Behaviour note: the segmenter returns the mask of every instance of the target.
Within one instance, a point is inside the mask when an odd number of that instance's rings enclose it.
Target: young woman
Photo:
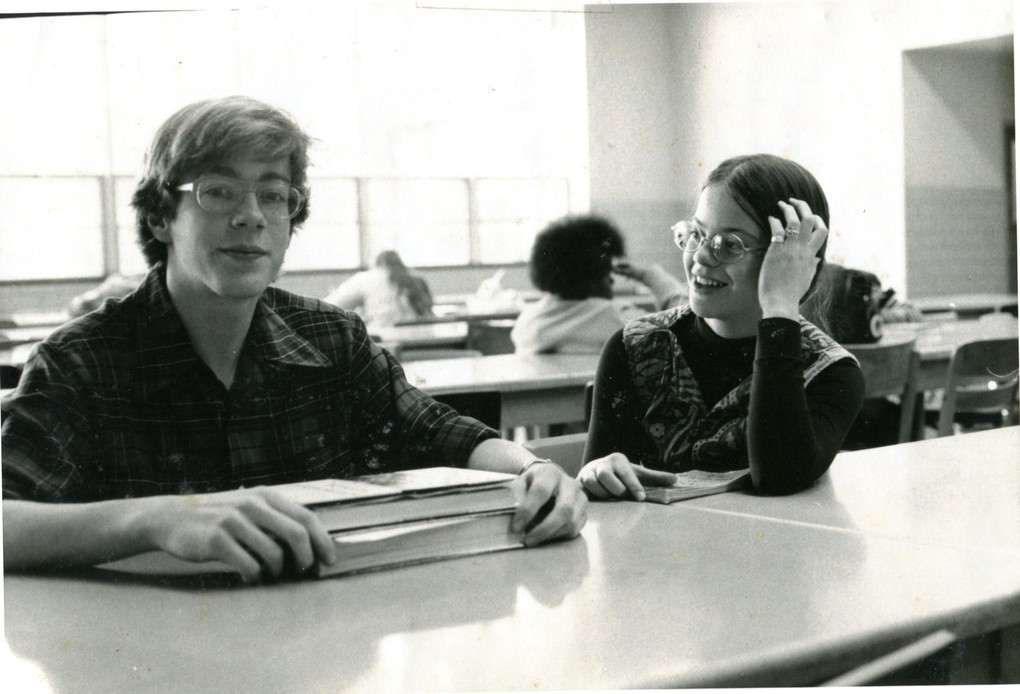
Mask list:
[[[689,290],[689,304],[631,321],[608,341],[601,356],[595,387],[593,413],[580,481],[590,496],[644,498],[644,485],[669,485],[676,479],[672,473],[693,469],[718,471],[750,468],[754,488],[766,493],[788,493],[807,487],[828,469],[859,409],[865,384],[855,357],[800,315],[799,305],[810,292],[824,257],[829,219],[826,197],[816,179],[799,164],[771,155],[749,155],[723,161],[707,178],[692,218],[674,225],[674,238],[681,252]]]
[[[388,250],[380,253],[376,258],[375,267],[355,274],[331,292],[324,300],[342,308],[357,311],[369,327],[393,325],[398,322],[433,315],[433,299],[428,286],[424,279],[411,273],[397,252]]]

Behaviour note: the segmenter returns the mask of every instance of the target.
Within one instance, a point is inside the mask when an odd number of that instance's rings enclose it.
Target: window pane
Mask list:
[[[309,217],[294,235],[285,262],[284,270],[297,270],[355,268],[360,266],[360,243],[358,232],[357,184],[354,179],[312,179],[310,183],[311,195],[311,211]]]
[[[527,262],[535,235],[550,222],[567,214],[570,210],[569,187],[566,179],[480,179],[475,182],[476,213],[478,220],[478,260],[483,263],[494,263]]]
[[[403,179],[399,180],[370,180],[366,182],[366,224],[370,241],[369,255],[371,259],[384,250],[396,250],[409,266],[435,266],[465,264],[470,261],[468,198],[467,181],[460,179],[437,180]]]
[[[104,274],[100,183],[98,178],[53,178],[1,177],[0,185],[0,280],[17,280],[98,277]]]

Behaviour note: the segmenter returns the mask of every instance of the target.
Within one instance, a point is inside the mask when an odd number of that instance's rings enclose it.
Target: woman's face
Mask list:
[[[695,314],[703,318],[718,335],[729,338],[752,336],[757,333],[757,324],[762,315],[758,297],[758,279],[764,253],[759,250],[748,250],[740,260],[731,264],[724,264],[714,258],[707,242],[695,253],[684,252],[683,260],[689,287],[691,307]],[[717,234],[727,233],[737,235],[748,249],[768,249],[769,239],[766,234],[721,185],[711,185],[702,191],[692,222],[710,242]]]

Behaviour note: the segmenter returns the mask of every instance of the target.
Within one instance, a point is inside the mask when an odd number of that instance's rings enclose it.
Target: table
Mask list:
[[[436,303],[433,308],[435,315],[401,321],[397,326],[463,321],[480,321],[516,319],[522,308],[540,298],[541,292],[530,292],[521,296],[516,303],[487,303],[476,300],[470,295],[448,296],[445,303]],[[654,297],[647,289],[640,292],[616,292],[612,301],[621,309],[634,306],[649,312],[658,310]]]
[[[924,313],[932,313],[948,311],[973,315],[992,312],[1011,311],[1016,314],[1018,303],[1018,297],[1016,293],[978,293],[976,294],[960,294],[914,298],[910,299],[910,303]]]
[[[389,346],[395,346],[398,350],[404,348],[463,347],[466,343],[469,325],[465,321],[410,324],[394,326],[378,326],[369,329],[370,334],[380,342]]]
[[[828,678],[922,635],[946,627],[963,638],[1020,623],[1020,550],[1016,492],[1020,487],[1020,427],[840,455],[818,487],[787,498],[736,493],[664,506],[631,502],[593,502],[588,524],[577,541],[337,579],[247,587],[191,577],[128,576],[92,571],[61,575],[6,575],[6,641],[23,666],[41,670],[55,691],[159,691],[332,692],[596,689],[663,687],[804,685]]]
[[[595,354],[504,354],[490,356],[408,362],[403,365],[410,384],[434,395],[491,391],[499,391],[502,395],[502,424],[505,428],[579,422],[584,420],[584,391],[587,383],[594,379],[599,357]]]
[[[917,340],[915,348],[919,355],[918,390],[936,390],[944,387],[947,379],[947,371],[953,351],[964,342],[980,339],[992,339],[1018,336],[1018,323],[1016,317],[1006,314],[974,320],[955,320],[888,324],[884,326],[883,337],[893,338],[906,335],[916,336]]]

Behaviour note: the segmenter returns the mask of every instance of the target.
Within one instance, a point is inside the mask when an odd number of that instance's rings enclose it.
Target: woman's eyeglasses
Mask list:
[[[304,201],[303,196],[298,189],[283,182],[276,181],[249,185],[237,179],[222,177],[210,177],[177,186],[178,191],[190,191],[195,194],[197,203],[202,209],[215,214],[230,214],[239,208],[248,192],[254,192],[260,209],[266,216],[281,220],[294,218],[300,211]]]
[[[677,223],[672,227],[674,243],[686,253],[695,253],[707,244],[712,255],[719,263],[730,264],[735,263],[742,259],[747,252],[768,250],[766,247],[758,248],[749,248],[738,234],[724,232],[710,238],[705,235],[703,231],[691,222],[686,220]]]

